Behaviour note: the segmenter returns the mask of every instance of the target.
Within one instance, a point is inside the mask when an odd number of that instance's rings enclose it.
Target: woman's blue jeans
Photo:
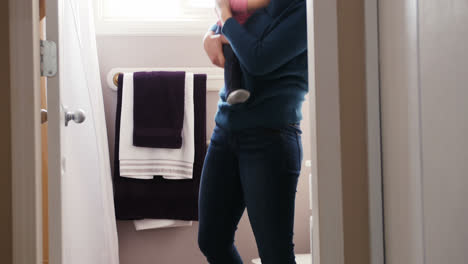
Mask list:
[[[199,208],[199,224],[198,245],[210,264],[236,264],[243,263],[234,244],[234,236],[239,221],[246,207],[256,241],[259,254],[263,264],[288,264],[295,263],[293,237],[295,199],[303,155],[301,139],[301,131],[297,124],[277,129],[265,128],[246,129],[239,131],[232,131],[216,126],[212,135],[211,141],[205,161],[200,185]]]

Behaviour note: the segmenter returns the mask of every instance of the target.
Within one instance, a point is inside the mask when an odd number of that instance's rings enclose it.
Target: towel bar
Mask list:
[[[118,86],[118,79],[120,74],[123,74],[120,72],[116,73],[115,72],[113,79],[113,84],[116,86]]]
[[[171,67],[167,68],[115,68],[110,70],[107,76],[107,83],[109,88],[117,92],[118,81],[118,77],[120,73],[128,72],[149,71],[183,71],[192,72],[195,74],[207,74],[207,92],[212,92],[219,91],[223,87],[224,83],[224,71],[222,68],[206,67]]]

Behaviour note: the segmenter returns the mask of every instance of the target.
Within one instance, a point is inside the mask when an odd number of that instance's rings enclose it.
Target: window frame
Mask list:
[[[97,35],[126,36],[124,35],[141,36],[203,36],[209,28],[216,22],[216,16],[206,16],[206,18],[197,17],[201,12],[194,12],[194,17],[178,18],[171,20],[147,20],[135,18],[118,18],[106,17],[104,14],[104,1],[110,1],[108,0],[94,0],[95,26]],[[183,4],[185,4],[190,0],[182,0]],[[214,13],[214,9],[207,8],[207,12],[209,10]]]

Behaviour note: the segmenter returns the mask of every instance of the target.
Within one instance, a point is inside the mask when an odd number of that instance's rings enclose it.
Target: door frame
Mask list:
[[[62,197],[62,160],[56,158],[62,156],[61,142],[62,140],[61,126],[64,121],[64,113],[60,103],[60,88],[53,91],[47,89],[48,105],[48,114],[49,118],[48,125],[48,160],[49,166],[48,173],[49,199],[48,203],[49,207],[49,262],[53,264],[64,262],[63,248]],[[60,57],[60,51],[61,47],[58,45],[60,37],[60,27],[58,18],[63,11],[59,1],[61,0],[48,0],[46,7],[46,13],[50,15],[46,17],[46,39],[57,43],[57,69],[60,69],[61,58]],[[47,83],[48,87],[60,87],[61,77],[61,73],[57,72],[55,76],[48,79]],[[51,4],[51,1],[57,2],[57,4]]]
[[[13,264],[21,264],[40,263],[42,259],[42,200],[41,153],[40,87],[39,12],[39,0],[9,0],[10,45],[11,105],[12,183],[13,239]]]
[[[327,264],[345,264],[344,248],[343,211],[343,187],[342,183],[340,123],[340,82],[338,40],[338,0],[307,0],[307,6],[309,33],[309,80],[316,80],[309,83],[311,100],[315,105],[311,103],[310,113],[312,124],[316,124],[316,129],[311,131],[312,153],[312,182],[314,230],[313,235],[313,245],[314,263]],[[379,0],[364,0],[365,14],[365,42],[367,130],[367,154],[369,226],[370,264],[385,264],[382,180],[381,147],[381,139],[379,51],[379,27],[378,6]]]
[[[340,113],[339,96],[338,25],[337,0],[307,0],[309,67],[310,118],[311,124],[315,125],[315,129],[311,129],[312,191],[312,211],[313,223],[312,242],[313,263],[328,264],[344,264],[344,245],[341,156]]]
[[[369,222],[370,242],[370,264],[385,264],[385,242],[384,219],[383,185],[382,152],[381,107],[381,92],[380,69],[380,39],[379,26],[380,22],[379,13],[379,0],[365,0],[365,34],[366,56],[366,79],[367,101],[367,145],[368,167]]]
[[[42,259],[41,180],[40,126],[39,25],[39,0],[9,0],[10,24],[11,86],[12,133],[13,203],[13,228],[14,264],[39,263]],[[315,231],[313,235],[314,258],[315,263],[328,264],[344,264],[343,216],[340,143],[340,122],[338,52],[337,0],[308,0],[307,10],[309,18],[309,40],[309,48],[315,52],[309,52],[310,80],[316,80],[310,83],[312,100],[316,102],[315,106],[311,111],[311,118],[317,126],[316,130],[312,130],[312,155],[313,165],[312,170],[314,175],[327,175],[327,177],[313,177],[313,211]],[[378,31],[377,0],[366,0],[366,35],[368,107],[369,196],[372,264],[383,263],[382,205],[381,180],[379,83],[378,68]],[[60,201],[51,197],[58,205]],[[60,166],[59,160],[55,165]]]

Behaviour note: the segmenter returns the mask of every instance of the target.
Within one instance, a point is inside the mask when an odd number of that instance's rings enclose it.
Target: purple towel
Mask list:
[[[164,72],[138,72],[134,73],[134,119],[133,146],[156,148],[169,148],[176,149],[181,148],[182,142],[182,137],[181,135],[183,126],[185,102],[184,98],[185,92],[185,72]]]
[[[119,77],[117,110],[116,115],[116,125],[114,167],[114,175],[113,179],[116,216],[118,220],[161,219],[169,219],[193,221],[198,221],[198,200],[200,179],[206,152],[206,75],[196,74],[194,80],[195,140],[195,159],[193,171],[193,179],[187,180],[168,180],[161,177],[156,177],[152,180],[142,180],[120,177],[119,166],[119,141],[123,75]]]

